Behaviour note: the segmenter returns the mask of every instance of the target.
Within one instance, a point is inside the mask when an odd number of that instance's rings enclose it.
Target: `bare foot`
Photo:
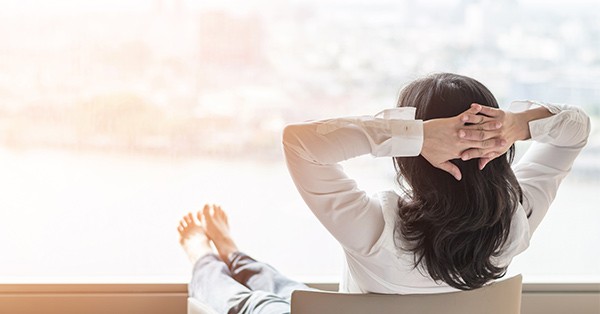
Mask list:
[[[202,226],[200,221],[196,221],[191,213],[189,213],[183,217],[177,229],[178,229],[180,236],[180,243],[192,263],[195,264],[197,260],[203,256],[212,252],[211,246],[205,230]]]
[[[199,212],[198,215],[199,219],[204,220],[206,229],[206,233],[215,246],[222,260],[228,262],[231,254],[238,251],[238,249],[230,234],[227,216],[220,206],[216,205],[209,206],[211,205],[206,204],[203,209],[202,216]]]

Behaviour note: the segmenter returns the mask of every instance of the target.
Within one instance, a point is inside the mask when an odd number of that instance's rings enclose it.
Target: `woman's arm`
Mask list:
[[[369,154],[376,156],[414,156],[420,153],[422,142],[422,121],[412,120],[410,114],[402,119],[386,119],[368,116],[326,120],[287,125],[283,132],[283,148],[289,172],[300,194],[308,206],[323,225],[336,239],[346,249],[362,254],[367,255],[380,236],[384,226],[384,222],[379,201],[368,196],[358,188],[355,181],[346,176],[339,162],[362,155]],[[407,111],[395,113],[402,115]]]
[[[591,128],[590,119],[580,108],[563,105],[541,104],[529,102],[520,104],[529,108],[536,105],[540,105],[553,114],[553,116],[541,119],[531,120],[528,124],[531,138],[535,141],[526,153],[514,167],[515,174],[522,188],[524,198],[523,205],[529,216],[530,234],[535,231],[543,219],[556,195],[559,186],[563,179],[570,171],[575,159],[586,144]]]
[[[379,201],[368,196],[358,188],[355,181],[346,176],[339,162],[358,156],[368,154],[379,157],[414,156],[421,154],[435,166],[443,167],[449,159],[458,158],[465,149],[472,147],[483,147],[497,142],[488,134],[485,140],[466,140],[458,137],[459,130],[464,126],[464,120],[475,119],[482,106],[475,106],[462,114],[451,118],[430,120],[424,123],[414,119],[415,108],[399,108],[387,110],[375,116],[367,116],[343,118],[309,122],[287,125],[283,132],[283,141],[284,153],[290,174],[299,192],[308,206],[324,226],[346,249],[367,255],[373,247],[383,231],[384,223]],[[492,128],[493,121],[485,120],[485,129]]]
[[[514,167],[514,171],[523,191],[523,206],[529,217],[530,232],[533,233],[545,215],[556,194],[558,188],[564,177],[570,172],[573,162],[585,145],[591,128],[589,118],[580,108],[564,105],[545,104],[528,101],[521,101],[512,103],[511,109],[518,111],[514,113],[491,108],[484,108],[481,113],[496,118],[503,123],[503,130],[499,136],[507,140],[507,144],[502,150],[480,159],[480,167],[484,167],[487,162],[505,151],[517,140],[526,140],[531,138],[534,142],[523,157]],[[468,150],[463,155],[463,159],[470,159],[481,155],[475,150]],[[478,136],[474,127],[470,127],[469,133],[466,137]]]

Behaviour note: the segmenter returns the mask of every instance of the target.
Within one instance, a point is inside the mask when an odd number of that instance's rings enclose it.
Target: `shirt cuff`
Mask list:
[[[316,130],[319,135],[326,135],[341,128],[350,127],[357,127],[365,134],[371,146],[371,154],[376,157],[403,157],[416,156],[420,154],[423,142],[423,120],[414,120],[416,108],[412,107],[402,107],[384,110],[373,116],[360,116],[356,117],[340,118],[329,120],[319,125]]]
[[[374,152],[373,155],[380,157],[405,157],[418,156],[421,152],[423,141],[423,120],[415,120],[416,107],[402,107],[398,108],[386,109],[374,116],[389,122],[390,138],[391,144],[389,147],[390,150],[385,152]]]
[[[423,120],[397,120],[392,123],[391,131],[392,141],[392,151],[390,155],[393,157],[401,157],[418,156],[421,151],[423,143]]]

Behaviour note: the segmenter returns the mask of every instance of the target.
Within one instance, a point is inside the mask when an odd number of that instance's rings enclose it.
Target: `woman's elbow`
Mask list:
[[[590,118],[584,110],[580,109],[579,108],[579,112],[582,126],[581,130],[581,135],[582,139],[581,143],[584,145],[587,144],[588,139],[590,134],[591,134],[591,120]]]
[[[295,147],[302,146],[301,143],[303,142],[302,138],[309,137],[307,123],[292,123],[291,124],[287,124],[284,128],[282,132],[282,143],[284,147]]]

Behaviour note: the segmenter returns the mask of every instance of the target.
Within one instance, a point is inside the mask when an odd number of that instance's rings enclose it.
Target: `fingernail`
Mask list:
[[[497,124],[496,122],[496,128],[501,128],[502,124],[503,123],[498,122]]]
[[[466,134],[465,131],[461,130],[459,132],[459,136],[460,138],[464,138]]]

